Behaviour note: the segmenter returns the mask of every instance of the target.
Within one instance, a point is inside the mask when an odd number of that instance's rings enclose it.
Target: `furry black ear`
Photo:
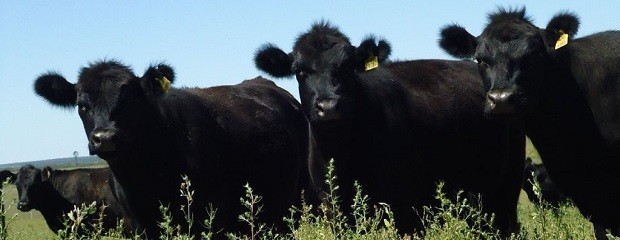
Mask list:
[[[378,44],[375,50],[376,50],[376,56],[378,56],[379,60],[380,63],[385,62],[389,57],[391,53],[391,45],[386,41],[388,40],[381,39]]]
[[[548,49],[556,49],[566,44],[561,44],[562,41],[566,41],[566,43],[577,33],[580,23],[578,18],[575,14],[568,12],[562,12],[555,15],[549,22],[544,32],[544,39]],[[568,34],[563,37],[564,34]]]
[[[75,84],[71,84],[63,77],[59,74],[54,72],[49,72],[40,76],[35,80],[34,85],[34,90],[36,94],[42,97],[47,100],[50,104],[66,108],[70,108],[76,105],[77,96],[77,92],[75,88]]]
[[[274,77],[278,77],[278,78],[291,76],[293,74],[292,69],[292,58],[287,54],[276,46],[272,44],[268,43],[261,46],[257,51],[255,55],[254,60],[256,67]]]
[[[376,36],[369,35],[362,41],[355,51],[356,61],[362,63],[367,60],[371,52],[375,56],[376,56],[379,63],[384,63],[388,59],[391,52],[391,46],[385,39],[381,39],[377,42]]]
[[[580,24],[579,19],[575,14],[568,12],[562,12],[555,15],[549,22],[546,28],[548,30],[554,30],[558,31],[561,30],[566,33],[570,35],[575,35],[577,32]]]
[[[164,64],[160,64],[156,66],[151,65],[145,72],[140,80],[140,84],[147,97],[157,97],[166,94],[169,90],[174,79],[174,72],[170,66]]]
[[[4,170],[0,171],[0,183],[7,181],[8,184],[13,184],[16,178],[16,175],[10,171],[8,170]]]
[[[376,37],[370,35],[365,38],[355,50],[355,68],[361,71],[362,70],[367,71],[375,68],[386,61],[391,53],[391,46],[386,40],[382,39],[377,42]]]
[[[172,67],[166,64],[162,63],[161,63],[157,65],[157,70],[164,76],[172,83],[174,83],[175,79],[175,75],[174,71]]]
[[[455,24],[451,24],[442,28],[440,35],[439,45],[445,52],[457,58],[471,58],[475,52],[477,45],[477,39],[461,26]]]
[[[45,168],[41,170],[41,177],[42,181],[46,181],[52,176],[53,170],[51,167],[47,166]]]

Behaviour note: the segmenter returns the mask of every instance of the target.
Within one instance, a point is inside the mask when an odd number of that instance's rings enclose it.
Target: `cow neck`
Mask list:
[[[158,105],[160,112],[162,131],[159,141],[166,144],[161,144],[159,148],[153,153],[155,157],[161,158],[165,156],[169,159],[176,159],[177,156],[184,155],[195,145],[192,141],[196,140],[196,134],[201,138],[205,138],[204,134],[213,134],[203,132],[207,129],[215,129],[217,115],[210,109],[218,107],[217,99],[213,99],[197,89],[175,89],[176,94],[172,97],[169,96],[161,100]],[[164,166],[165,169],[170,170],[172,166]]]
[[[356,120],[352,122],[356,128],[354,131],[369,130],[368,127],[371,125],[387,126],[395,123],[392,120],[404,122],[407,114],[406,109],[402,107],[407,103],[406,95],[403,91],[403,87],[400,83],[397,76],[393,74],[383,67],[380,67],[367,72],[357,74],[357,78],[355,90],[355,108],[352,119]]]
[[[160,186],[161,179],[154,175],[152,175],[147,167],[129,167],[114,165],[109,165],[114,175],[115,181],[121,187],[115,190],[115,194],[122,206],[132,217],[133,224],[137,226],[141,230],[145,230],[150,231],[156,228],[155,224],[159,213],[158,209],[159,201],[166,201],[156,196],[156,191]],[[148,213],[152,215],[146,216],[142,213]],[[156,232],[146,232],[150,235]]]
[[[547,82],[546,88],[541,91],[539,105],[534,109],[530,109],[526,117],[526,128],[527,134],[537,148],[550,174],[556,175],[558,171],[564,171],[562,175],[583,175],[582,168],[587,160],[596,165],[601,163],[591,162],[601,158],[605,151],[602,147],[601,138],[583,92],[579,88],[565,60],[560,57],[554,57],[553,62],[546,69],[543,79],[537,79],[541,82]],[[561,181],[559,185],[565,183]]]
[[[43,194],[44,198],[41,200],[45,203],[39,205],[37,209],[40,211],[49,227],[55,232],[61,229],[64,229],[63,221],[63,217],[67,213],[73,210],[73,204],[63,196],[62,196],[61,192],[67,190],[58,186],[60,182],[58,174],[62,175],[62,171],[53,170],[48,178],[47,183],[42,186],[43,190],[46,194]]]
[[[51,170],[50,175],[47,180],[52,188],[57,191],[60,189],[58,185],[61,184],[58,182],[62,182],[57,178],[59,178],[58,175],[63,175],[57,170]]]
[[[67,201],[68,204],[73,205],[73,203],[62,194],[69,189],[71,188],[66,186],[65,186],[67,182],[67,179],[69,172],[73,172],[75,171],[67,170],[52,170],[52,171],[47,181],[49,182],[50,186],[59,198],[61,198],[66,201]],[[75,189],[70,189],[73,190]]]
[[[333,158],[338,159],[348,156],[351,138],[351,125],[345,120],[341,120],[337,121],[331,121],[326,123],[320,122],[311,123],[311,127],[314,139],[316,139],[316,146],[320,149],[321,155],[327,159]]]
[[[358,148],[362,148],[366,151],[382,154],[395,154],[393,153],[379,153],[380,150],[374,147],[378,143],[389,141],[398,138],[397,142],[401,141],[407,141],[409,118],[408,109],[404,107],[407,101],[406,96],[402,86],[396,76],[384,68],[380,67],[370,71],[358,74],[356,84],[354,88],[354,109],[351,115],[351,125],[352,145]],[[405,144],[405,142],[399,142]],[[352,150],[358,152],[358,150]]]

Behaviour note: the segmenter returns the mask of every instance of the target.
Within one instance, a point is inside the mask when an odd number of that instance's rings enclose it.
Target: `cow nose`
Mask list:
[[[315,108],[317,113],[321,120],[332,120],[339,119],[340,117],[340,113],[338,112],[336,107],[338,103],[336,99],[328,99],[324,100],[321,100],[317,101]]]
[[[91,154],[95,154],[99,153],[115,151],[116,147],[113,141],[114,133],[113,131],[109,130],[102,130],[100,131],[96,131],[92,133],[91,140],[90,148]]]
[[[515,108],[513,103],[511,101],[513,95],[513,91],[499,90],[494,90],[487,93],[486,99],[485,114],[500,114],[511,113],[515,112]]]
[[[27,211],[29,210],[28,205],[29,204],[28,201],[19,201],[17,206],[18,210],[23,211]]]

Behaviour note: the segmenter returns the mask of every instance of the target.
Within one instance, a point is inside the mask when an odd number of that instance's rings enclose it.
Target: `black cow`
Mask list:
[[[15,181],[15,174],[8,170],[4,170],[0,171],[0,182],[3,182],[8,180],[8,183],[11,184]]]
[[[540,200],[552,207],[556,209],[563,203],[568,202],[568,197],[558,189],[549,176],[544,165],[542,164],[534,164],[531,159],[527,157],[525,166],[523,188],[526,193],[529,200],[535,204],[541,204]],[[540,199],[535,192],[533,183],[538,183],[539,189]]]
[[[160,204],[169,205],[174,224],[181,224],[183,230],[188,228],[180,207],[188,201],[180,195],[181,175],[187,175],[191,181],[194,191],[192,210],[195,223],[192,229],[194,235],[205,230],[201,223],[207,216],[207,207],[211,204],[217,209],[213,231],[246,232],[250,229],[248,225],[239,221],[238,216],[245,210],[240,202],[240,197],[244,196],[244,184],[249,183],[255,193],[262,196],[263,212],[259,215],[259,221],[284,229],[283,217],[290,215],[288,209],[299,200],[303,185],[307,184],[307,162],[311,142],[309,124],[295,98],[269,80],[259,77],[236,85],[205,88],[171,88],[170,84],[174,79],[174,72],[170,66],[163,64],[149,67],[142,77],[137,77],[130,68],[117,61],[108,60],[93,63],[81,70],[77,84],[71,84],[58,74],[52,73],[45,74],[37,79],[35,85],[36,92],[55,105],[69,107],[77,106],[88,137],[91,154],[96,154],[108,163],[115,177],[115,191],[125,207],[149,238],[157,238],[160,232],[158,224],[162,216],[159,210]]]
[[[116,228],[119,219],[125,220],[125,233],[131,233],[132,229],[124,212],[122,207],[115,197],[110,186],[109,180],[111,173],[110,168],[99,168],[64,170],[54,170],[47,166],[42,170],[29,165],[25,165],[18,171],[15,183],[18,193],[19,200],[17,207],[20,210],[26,212],[32,209],[40,211],[44,218],[50,229],[56,233],[60,230],[64,229],[63,220],[67,217],[66,214],[73,210],[75,205],[89,204],[96,201],[98,210],[105,204],[107,207],[104,212],[103,225],[104,230]],[[94,224],[99,216],[99,211],[95,215],[89,216],[87,225]]]
[[[476,59],[488,90],[486,112],[491,115],[501,114],[523,119],[527,133],[538,150],[549,174],[557,186],[575,202],[582,214],[589,217],[599,233],[605,227],[618,235],[620,231],[620,31],[608,31],[574,39],[580,21],[573,13],[563,12],[555,15],[544,30],[534,26],[523,8],[514,10],[502,9],[489,15],[489,22],[480,36],[474,37],[463,28],[454,24],[442,29],[440,45],[449,53],[457,57]]]
[[[445,181],[445,192],[452,194],[461,189],[473,195],[482,194],[483,211],[496,213],[496,225],[505,233],[517,230],[516,207],[522,179],[525,139],[520,129],[510,129],[504,122],[486,119],[483,114],[484,96],[482,82],[473,63],[462,61],[430,60],[402,61],[385,63],[390,51],[390,45],[383,39],[377,43],[374,36],[364,40],[359,47],[352,46],[347,37],[331,24],[322,21],[314,24],[311,29],[298,37],[291,53],[287,54],[273,45],[264,45],[256,54],[255,61],[258,68],[276,77],[296,76],[303,109],[310,120],[318,148],[323,159],[311,167],[313,178],[317,189],[325,191],[322,170],[327,159],[334,158],[344,210],[349,206],[353,197],[353,181],[357,179],[374,203],[385,202],[390,204],[395,213],[397,227],[400,232],[411,232],[420,226],[419,218],[411,207],[421,210],[424,205],[436,204],[434,197],[437,182]]]

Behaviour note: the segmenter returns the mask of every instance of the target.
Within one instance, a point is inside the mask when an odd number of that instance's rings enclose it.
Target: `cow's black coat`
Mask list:
[[[482,193],[483,211],[496,213],[496,225],[505,233],[516,230],[516,207],[522,179],[524,152],[524,136],[519,129],[509,128],[504,122],[486,119],[483,114],[484,96],[482,82],[473,63],[461,61],[429,60],[403,61],[384,63],[391,50],[388,43],[383,40],[378,42],[372,37],[362,42],[358,48],[351,45],[347,37],[329,23],[319,22],[298,37],[291,53],[287,54],[271,44],[264,45],[257,53],[255,59],[257,67],[274,76],[283,77],[295,74],[298,81],[302,106],[312,125],[318,148],[323,157],[323,163],[318,161],[311,167],[317,188],[324,190],[322,167],[329,158],[334,158],[345,209],[350,206],[353,195],[353,181],[357,180],[374,203],[383,202],[390,204],[395,214],[397,227],[402,232],[412,232],[419,224],[419,218],[412,208],[421,211],[422,206],[436,203],[434,199],[436,184],[440,181],[446,181],[445,191],[450,195],[461,189],[474,195]],[[372,55],[382,64],[377,68],[365,72],[365,61]]]
[[[65,228],[63,221],[67,218],[66,214],[73,210],[75,205],[79,207],[83,204],[89,205],[93,202],[97,202],[96,207],[100,210],[103,204],[107,206],[104,211],[103,226],[104,230],[116,228],[119,219],[125,219],[125,233],[131,233],[133,229],[129,223],[127,217],[122,207],[112,192],[109,183],[111,172],[109,168],[97,168],[66,170],[54,170],[48,167],[41,170],[30,165],[25,165],[18,171],[15,183],[18,193],[18,209],[22,211],[29,211],[33,209],[40,211],[49,227],[54,233]],[[99,211],[89,217],[86,225],[94,224],[99,216]]]
[[[195,223],[193,228],[195,234],[205,230],[201,222],[206,218],[208,203],[217,209],[213,230],[227,232],[246,231],[249,227],[237,219],[243,210],[239,199],[244,195],[244,186],[247,182],[254,189],[254,193],[262,196],[263,211],[259,216],[259,221],[272,225],[283,226],[283,218],[289,214],[288,210],[300,197],[302,185],[306,184],[310,137],[309,124],[300,109],[300,104],[287,92],[268,80],[260,77],[235,85],[206,88],[168,88],[169,81],[174,81],[173,70],[165,64],[149,67],[142,77],[135,76],[131,69],[117,61],[100,61],[82,69],[77,84],[71,84],[58,74],[50,73],[42,76],[35,82],[35,91],[53,104],[72,107],[76,102],[88,137],[91,153],[96,154],[108,162],[116,180],[114,186],[119,197],[129,213],[150,238],[157,238],[160,232],[157,222],[161,219],[160,204],[169,205],[175,224],[179,223],[187,229],[180,207],[187,201],[179,195],[182,174],[188,176],[195,191],[192,208]]]
[[[472,57],[478,59],[480,72],[488,86],[487,114],[512,113],[524,120],[526,132],[538,150],[550,176],[557,186],[574,201],[584,215],[590,217],[601,237],[602,228],[610,228],[617,235],[620,231],[620,31],[606,31],[579,38],[573,38],[579,24],[578,18],[572,13],[562,12],[553,17],[544,30],[534,26],[523,9],[501,10],[490,15],[489,23],[480,36],[474,37],[463,28],[456,25],[447,26],[443,29],[440,44],[447,52],[459,57]],[[564,33],[568,34],[568,44],[556,50],[556,43]]]

